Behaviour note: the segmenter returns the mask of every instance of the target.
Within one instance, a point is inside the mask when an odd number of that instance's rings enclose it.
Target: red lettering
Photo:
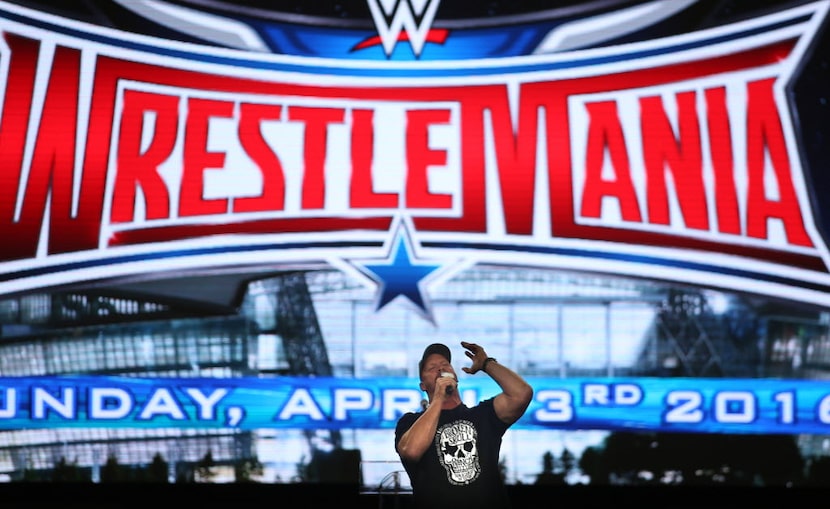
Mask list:
[[[629,160],[616,102],[604,101],[586,104],[589,117],[589,127],[586,151],[586,165],[585,180],[582,196],[582,204],[580,214],[584,217],[600,218],[602,214],[602,202],[605,197],[617,198],[622,219],[626,221],[641,222],[642,218],[631,176]],[[614,172],[612,178],[606,178],[602,172],[607,149]]]
[[[773,90],[774,78],[748,83],[747,126],[748,187],[747,208],[747,235],[755,238],[768,239],[768,219],[776,218],[781,219],[789,244],[812,247],[812,243],[806,231],[793,183],[791,170],[777,105],[774,99]],[[776,183],[778,199],[767,198],[765,177],[765,153],[768,153]]]
[[[77,136],[78,106],[81,52],[73,48],[59,47],[55,51],[54,62],[44,103],[40,125],[38,130],[23,210],[20,216],[41,222],[44,208],[43,198],[49,194],[50,208],[50,231],[48,253],[52,254],[73,250],[73,235],[89,234],[82,222],[73,220],[73,201],[75,156]],[[28,205],[33,205],[33,209],[29,209]]]
[[[687,227],[702,230],[708,230],[709,226],[707,200],[702,176],[702,162],[700,134],[694,92],[685,92],[676,94],[678,121],[678,136],[676,137],[659,96],[640,98],[641,117],[640,116],[643,145],[643,154],[646,173],[646,188],[649,223],[670,225],[666,172],[670,170],[681,214]]]
[[[123,106],[117,155],[117,165],[113,192],[111,216],[113,223],[130,222],[135,220],[136,192],[140,187],[145,203],[145,216],[148,220],[170,218],[170,199],[167,187],[158,172],[159,166],[169,158],[176,144],[177,134],[179,97],[128,90],[123,93]],[[153,132],[153,137],[146,149],[141,153],[142,133],[149,131]],[[155,113],[153,126],[146,126],[145,121],[149,112]]]
[[[431,149],[429,145],[428,127],[433,124],[448,124],[450,117],[450,110],[408,110],[407,114],[406,135],[407,170],[406,187],[406,208],[416,208],[447,209],[452,207],[452,195],[434,193],[430,191],[427,173],[429,166],[446,166],[446,151]]]
[[[350,206],[356,208],[398,208],[398,195],[394,193],[379,193],[374,191],[372,174],[374,139],[373,110],[354,109],[352,113],[351,158],[352,170],[350,192]]]
[[[277,210],[284,210],[285,204],[285,176],[281,161],[262,136],[261,125],[264,120],[279,120],[281,116],[281,106],[243,103],[240,107],[239,139],[244,150],[251,158],[262,174],[263,184],[263,190],[259,197],[241,197],[233,200],[233,212],[253,212]]]
[[[209,168],[223,168],[225,160],[225,152],[211,152],[207,150],[207,143],[210,118],[232,118],[234,107],[232,102],[191,98],[188,102],[188,111],[184,143],[184,156],[179,203],[179,214],[183,217],[226,213],[228,209],[228,198],[204,199],[204,172]]]
[[[6,33],[5,38],[10,50],[2,112],[0,119],[0,159],[2,166],[0,173],[0,238],[15,240],[4,242],[0,254],[0,260],[9,260],[34,257],[37,251],[37,243],[41,229],[42,213],[39,218],[22,218],[20,222],[15,222],[15,210],[22,169],[24,150],[31,112],[35,73],[38,61],[39,42]],[[24,195],[24,202],[29,200],[30,196]],[[44,197],[40,197],[42,211]]]
[[[346,112],[341,108],[319,108],[292,106],[289,109],[289,119],[305,122],[304,155],[305,169],[303,178],[301,207],[308,210],[324,208],[326,191],[325,180],[325,161],[327,153],[327,133],[328,125],[332,123],[342,123]]]
[[[461,172],[461,217],[413,217],[413,222],[417,230],[426,231],[444,231],[483,232],[487,231],[486,214],[486,190],[484,156],[484,125],[485,111],[497,103],[496,97],[501,97],[495,93],[505,87],[467,87],[460,98],[460,114]],[[430,98],[436,101],[445,100],[459,100],[456,90],[448,98],[435,96]],[[498,107],[509,107],[506,103]]]
[[[717,223],[718,232],[737,235],[741,233],[741,226],[734,173],[734,164],[730,123],[726,101],[725,86],[705,90],[709,144],[713,166]]]
[[[10,50],[0,135],[0,157],[3,163],[0,192],[0,235],[13,241],[5,242],[0,259],[9,260],[35,256],[48,205],[49,211],[48,254],[94,248],[97,244],[100,233],[100,217],[103,195],[98,188],[90,187],[84,174],[76,201],[75,196],[75,153],[76,149],[81,55],[77,49],[59,46],[55,48],[39,122],[27,182],[21,182],[25,137],[29,127],[39,47],[39,43],[7,33],[6,42]],[[15,218],[15,209],[20,204],[19,217]],[[17,199],[22,184],[22,200]]]
[[[515,130],[511,118],[506,88],[502,87],[498,90],[499,101],[494,101],[490,110],[494,137],[494,146],[498,168],[498,177],[501,191],[506,233],[532,235],[536,184],[536,156],[538,140],[538,112],[542,98],[547,96],[547,84],[540,86],[535,84],[522,86],[520,97],[518,121]]]

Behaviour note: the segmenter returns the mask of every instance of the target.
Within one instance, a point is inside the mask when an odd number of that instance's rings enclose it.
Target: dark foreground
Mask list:
[[[140,483],[118,484],[86,484],[27,483],[0,485],[0,508],[31,508],[35,507],[99,509],[182,507],[186,509],[278,507],[304,508],[349,507],[380,509],[405,509],[411,507],[410,494],[368,493],[348,484],[234,484],[230,485],[180,484],[165,485]],[[562,507],[599,508],[635,507],[642,509],[729,508],[742,507],[755,509],[808,507],[830,500],[830,488],[787,488],[683,487],[623,487],[511,485],[509,488],[515,509]]]

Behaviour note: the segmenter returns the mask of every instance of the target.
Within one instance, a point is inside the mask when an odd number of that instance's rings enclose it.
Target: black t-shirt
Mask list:
[[[492,397],[471,408],[462,404],[451,410],[442,410],[433,444],[417,462],[401,460],[411,482],[415,507],[432,509],[468,507],[483,508],[509,508],[510,504],[499,468],[499,457],[502,438],[509,426],[496,416]],[[396,427],[395,436],[396,451],[399,439],[424,412],[409,412],[400,417]]]

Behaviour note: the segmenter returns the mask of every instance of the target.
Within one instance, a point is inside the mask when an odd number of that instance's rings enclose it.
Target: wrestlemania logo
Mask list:
[[[320,28],[305,42],[323,54],[267,51],[297,38],[289,22],[255,33],[249,25],[190,16],[229,41],[225,48],[153,38],[87,24],[0,2],[1,115],[0,294],[145,273],[238,265],[334,267],[352,274],[377,291],[377,310],[400,297],[430,320],[429,288],[474,264],[516,265],[583,270],[720,287],[830,306],[828,251],[815,223],[785,90],[827,12],[828,2],[816,2],[730,25],[662,39],[590,49],[574,49],[574,42],[608,27],[578,21],[551,28],[542,23],[510,26],[512,31],[533,31],[534,47],[495,58],[458,58],[460,43],[485,51],[498,43],[496,27],[473,30],[437,28],[438,1],[369,1],[374,31]],[[121,2],[126,8],[151,9],[153,2]],[[658,3],[676,11],[688,1]],[[636,20],[643,12],[619,12]]]

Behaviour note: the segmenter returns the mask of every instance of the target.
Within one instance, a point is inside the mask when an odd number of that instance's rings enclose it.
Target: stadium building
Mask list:
[[[376,313],[372,292],[340,272],[326,269],[292,271],[244,281],[238,276],[200,276],[189,303],[185,298],[189,279],[178,281],[176,298],[159,293],[154,297],[102,289],[30,295],[2,301],[2,343],[0,347],[0,376],[87,375],[142,377],[236,377],[325,376],[365,378],[384,376],[417,377],[417,361],[423,346],[438,337],[451,345],[463,339],[477,342],[532,382],[534,377],[660,376],[825,378],[830,354],[826,313],[800,311],[791,307],[706,290],[666,286],[652,282],[541,270],[494,267],[471,268],[444,284],[432,300],[436,324],[414,315],[404,301]],[[130,469],[146,468],[158,453],[169,465],[169,481],[191,481],[208,452],[219,474],[212,481],[234,481],[234,467],[254,460],[262,465],[261,482],[306,482],[340,480],[357,474],[364,487],[380,486],[401,472],[390,431],[353,429],[311,431],[275,429],[253,430],[129,429],[25,429],[0,431],[0,471],[10,482],[34,475],[48,476],[61,461],[78,466],[95,482],[109,458]],[[531,484],[540,472],[542,452],[535,444],[545,443],[557,457],[566,449],[578,456],[587,447],[600,445],[606,431],[511,430],[502,451],[508,482]],[[225,311],[199,301],[198,294],[217,283],[227,284],[237,279],[236,299]],[[802,437],[806,455],[827,453],[826,438]],[[347,470],[331,470],[324,466],[334,451],[342,451]]]

